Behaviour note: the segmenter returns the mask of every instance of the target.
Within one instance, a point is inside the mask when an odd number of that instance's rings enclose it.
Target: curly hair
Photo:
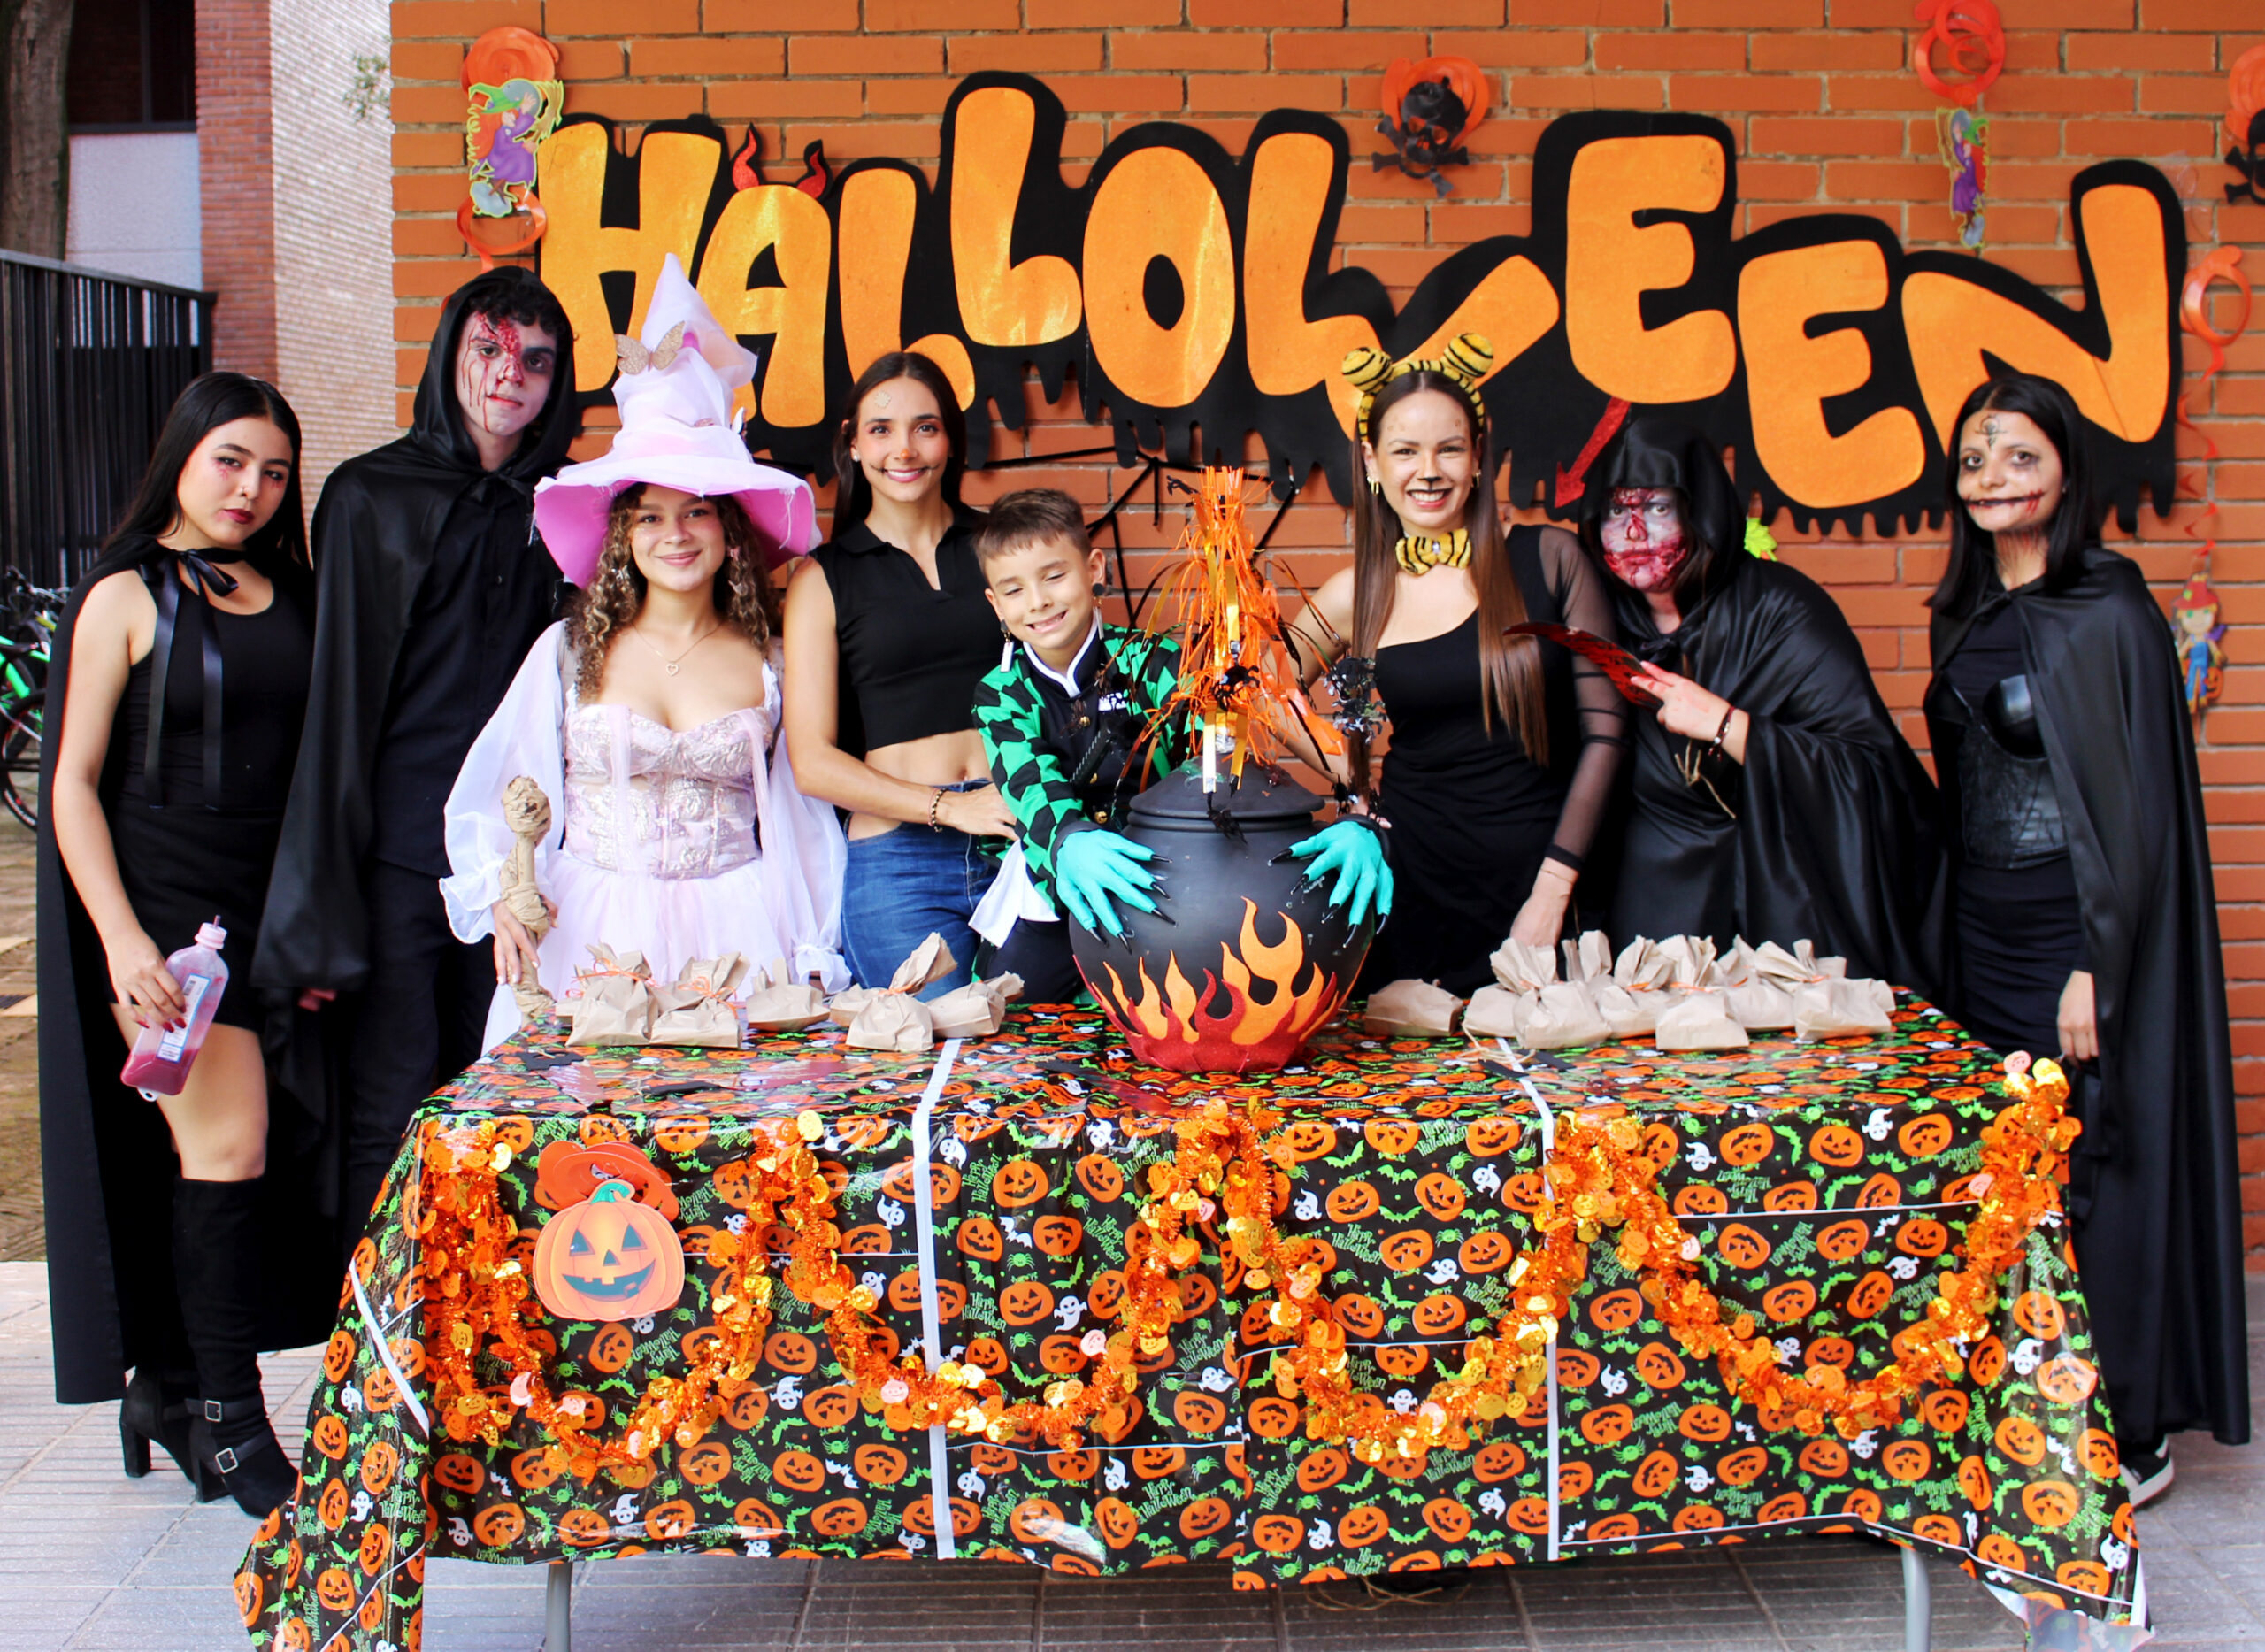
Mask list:
[[[628,488],[612,501],[603,548],[590,583],[578,594],[568,620],[568,642],[580,657],[576,690],[586,700],[598,694],[610,652],[621,632],[637,619],[646,595],[648,582],[635,566],[630,546],[631,519],[645,490],[641,484]],[[762,546],[744,507],[731,495],[709,496],[722,525],[727,555],[715,576],[713,595],[718,617],[760,649],[765,648],[781,623],[779,599],[769,579]]]

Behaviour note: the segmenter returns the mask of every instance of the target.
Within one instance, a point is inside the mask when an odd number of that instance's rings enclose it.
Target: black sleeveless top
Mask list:
[[[860,757],[871,749],[976,727],[971,706],[977,684],[999,659],[1002,628],[988,603],[972,537],[982,519],[962,509],[936,549],[938,588],[931,587],[912,556],[880,540],[865,523],[856,523],[810,554],[827,581],[834,602],[841,680],[837,739],[841,749]]]
[[[223,814],[280,818],[289,788],[303,718],[312,656],[311,606],[303,581],[285,576],[273,580],[274,597],[267,608],[252,615],[231,614],[213,608],[197,590],[180,588],[164,700],[158,749],[158,796],[149,793],[146,767],[156,649],[131,666],[120,710],[125,735],[119,799],[146,807],[211,808]],[[206,773],[207,665],[203,642],[208,634],[216,642],[220,680],[218,794],[209,795]],[[175,579],[169,559],[158,578]]]

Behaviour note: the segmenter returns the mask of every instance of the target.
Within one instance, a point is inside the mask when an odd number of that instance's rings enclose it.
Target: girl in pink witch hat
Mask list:
[[[446,810],[451,876],[441,885],[454,932],[465,941],[493,934],[499,985],[487,1033],[490,1048],[520,1025],[512,988],[534,963],[547,990],[567,995],[594,942],[643,953],[656,981],[672,980],[686,962],[738,951],[761,967],[783,959],[797,980],[815,972],[836,987],[848,982],[837,949],[844,843],[833,811],[798,791],[783,740],[777,655],[778,600],[770,572],[815,542],[815,502],[802,480],[753,461],[732,427],[731,393],[752,380],[756,358],[718,325],[672,255],[664,263],[639,342],[622,338],[616,397],[623,426],[606,457],[568,467],[537,490],[535,519],[556,561],[580,590],[571,616],[541,636],[461,770]],[[520,775],[532,777],[553,804],[550,830],[536,849],[536,876],[553,923],[541,941],[501,898],[501,874],[513,846],[504,791]]]

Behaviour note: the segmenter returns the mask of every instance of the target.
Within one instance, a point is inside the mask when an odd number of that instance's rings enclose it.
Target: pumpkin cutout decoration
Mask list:
[[[536,1294],[549,1312],[561,1320],[615,1322],[656,1314],[676,1305],[685,1279],[682,1248],[673,1227],[657,1210],[637,1202],[630,1182],[614,1179],[599,1186],[587,1200],[561,1210],[546,1223],[536,1243],[533,1272]]]
[[[1395,166],[1408,178],[1432,182],[1439,196],[1452,193],[1440,169],[1447,165],[1468,165],[1470,157],[1463,143],[1486,117],[1489,101],[1487,76],[1468,58],[1449,56],[1394,62],[1386,72],[1382,88],[1384,113],[1376,129],[1393,142],[1394,152],[1372,156],[1372,168],[1378,171]]]

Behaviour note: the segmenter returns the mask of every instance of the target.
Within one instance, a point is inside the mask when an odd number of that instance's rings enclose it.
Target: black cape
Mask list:
[[[188,1365],[171,1267],[172,1182],[179,1169],[160,1111],[116,1080],[127,1051],[113,1018],[105,952],[58,853],[51,811],[42,811],[36,845],[38,1026],[41,1146],[54,1370],[58,1402],[80,1405],[119,1399],[127,1368]],[[278,1079],[293,1043],[312,1030],[287,999],[263,997],[270,1072],[268,1167],[264,1216],[272,1264],[260,1348],[272,1350],[323,1341],[335,1310],[334,1174],[324,1171],[335,1154],[319,1093],[294,1092]],[[73,589],[54,638],[42,751],[42,794],[50,794],[63,731],[73,637],[86,593],[111,574],[171,559],[152,540],[138,537],[106,551]],[[124,778],[126,718],[115,717],[99,792],[107,805]],[[264,558],[257,565],[282,588],[312,603],[306,573]]]
[[[1817,955],[1845,957],[1851,975],[1877,976],[1931,997],[1936,981],[1934,927],[1940,878],[1934,787],[1880,698],[1857,639],[1831,597],[1798,570],[1746,552],[1743,518],[1720,460],[1696,431],[1667,419],[1632,420],[1604,457],[1583,504],[1587,542],[1613,488],[1675,487],[1684,489],[1697,566],[1688,589],[1699,591],[1673,634],[1662,635],[1642,595],[1611,580],[1625,643],[1643,658],[1693,680],[1749,715],[1745,764],[1718,755],[1701,759],[1700,783],[1688,783],[1678,760],[1705,746],[1670,734],[1643,708],[1632,718],[1623,837],[1605,871],[1614,880],[1610,932],[1616,942],[1688,934],[1712,937],[1716,943],[1813,941]]]
[[[2196,757],[2170,633],[2138,568],[2129,558],[2096,546],[2085,550],[2074,581],[2057,593],[2030,588],[2014,595],[2024,661],[2063,818],[2092,972],[2102,1057],[2078,1081],[2079,1111],[2086,1127],[2072,1164],[2070,1203],[2093,1335],[2119,1438],[2142,1445],[2171,1432],[2206,1427],[2227,1445],[2250,1439],[2241,1208],[2227,1007],[2214,886]],[[1931,718],[1949,851],[1958,853],[1958,726]],[[1930,637],[1938,671],[1955,651],[1970,619],[1938,613]],[[1946,1001],[1955,1013],[1961,1001],[1954,959]]]
[[[442,531],[458,498],[489,478],[462,423],[454,383],[455,349],[469,306],[518,284],[540,285],[531,272],[503,265],[458,288],[442,312],[415,402],[414,424],[407,436],[339,465],[326,483],[311,528],[319,594],[308,714],[268,901],[266,926],[256,966],[258,983],[280,990],[319,987],[345,992],[363,986],[369,971],[365,866],[376,824],[371,777],[395,672],[421,585],[437,557],[450,553]],[[495,475],[531,498],[535,483],[560,468],[579,424],[572,407],[572,340],[563,340],[550,400],[516,456]]]

